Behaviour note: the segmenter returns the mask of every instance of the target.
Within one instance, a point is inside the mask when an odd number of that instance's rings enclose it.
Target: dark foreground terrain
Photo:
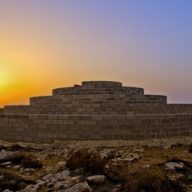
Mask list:
[[[53,191],[68,192],[158,192],[192,192],[192,138],[176,138],[174,139],[142,141],[85,141],[55,142],[51,144],[10,143],[2,141],[0,143],[0,191],[8,192],[10,191],[33,192],[49,192]]]

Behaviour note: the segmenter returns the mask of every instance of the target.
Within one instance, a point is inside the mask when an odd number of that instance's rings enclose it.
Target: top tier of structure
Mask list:
[[[122,87],[122,83],[121,82],[111,81],[83,81],[82,83],[82,87],[91,88],[118,88]]]
[[[121,82],[111,81],[84,81],[83,80],[82,85],[74,85],[74,87],[70,87],[58,88],[53,90],[53,95],[57,95],[80,94],[92,94],[90,93],[97,94],[112,94],[116,92],[122,92],[129,94],[142,94],[144,93],[144,89],[136,87],[130,87],[122,86],[122,84]]]

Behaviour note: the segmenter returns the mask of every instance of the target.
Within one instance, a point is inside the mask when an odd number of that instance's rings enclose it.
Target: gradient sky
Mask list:
[[[28,102],[28,97],[40,95],[50,95],[53,88],[65,86],[71,86],[85,80],[110,80],[121,81],[124,85],[143,87],[147,93],[168,95],[168,102],[192,103],[192,0],[118,0],[0,0],[0,106],[11,104],[24,104]]]

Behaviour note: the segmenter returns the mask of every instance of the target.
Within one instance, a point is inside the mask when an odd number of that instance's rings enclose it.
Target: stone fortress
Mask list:
[[[51,96],[34,97],[30,99],[30,105],[16,106],[6,106],[0,110],[0,139],[19,141],[40,142],[58,140],[119,140],[156,138],[178,136],[189,136],[192,132],[192,104],[167,104],[167,97],[159,95],[144,95],[144,89],[140,88],[123,86],[121,82],[107,81],[86,81],[79,85],[75,85],[72,87],[54,89]]]

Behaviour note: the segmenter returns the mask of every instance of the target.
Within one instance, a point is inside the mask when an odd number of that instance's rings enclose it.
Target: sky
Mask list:
[[[118,0],[0,0],[0,106],[16,104],[28,104],[28,97],[42,95],[50,95],[53,88],[69,86],[80,83],[87,80],[110,80],[123,82],[124,85],[131,86],[143,87],[146,94],[155,94],[168,95],[168,103],[192,103],[192,10],[192,1],[190,0]]]

